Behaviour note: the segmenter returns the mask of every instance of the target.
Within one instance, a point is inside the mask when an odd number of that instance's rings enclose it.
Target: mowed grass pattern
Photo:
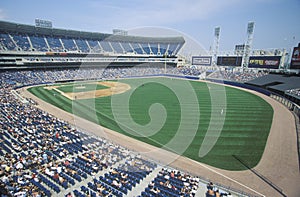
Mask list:
[[[98,90],[105,89],[109,88],[109,87],[98,84],[92,83],[76,83],[67,85],[62,85],[56,89],[66,93],[77,92],[84,92]]]
[[[225,86],[227,104],[226,113],[225,120],[221,134],[216,143],[208,154],[203,157],[199,158],[199,150],[202,144],[205,135],[209,134],[208,128],[210,124],[219,124],[219,122],[210,122],[212,115],[221,115],[211,113],[211,97],[206,83],[194,81],[188,81],[194,89],[188,89],[180,88],[184,81],[180,79],[172,79],[172,83],[175,83],[183,94],[189,96],[192,90],[197,94],[197,103],[185,103],[180,102],[175,93],[170,89],[162,84],[152,82],[146,78],[141,79],[123,79],[119,82],[127,83],[135,89],[132,93],[126,92],[115,96],[120,98],[130,96],[129,105],[130,116],[122,122],[126,126],[130,127],[130,117],[138,124],[145,125],[151,122],[149,114],[149,108],[152,104],[157,103],[163,105],[167,112],[166,121],[160,131],[150,136],[144,137],[137,137],[128,133],[120,128],[116,122],[112,111],[112,107],[119,107],[124,110],[124,114],[126,114],[126,110],[123,103],[112,103],[112,97],[103,97],[95,99],[78,100],[72,103],[70,100],[60,95],[53,96],[58,93],[53,90],[47,90],[42,87],[35,87],[30,89],[31,92],[42,99],[67,111],[97,123],[128,136],[132,137],[155,146],[161,147],[171,141],[176,134],[181,121],[187,121],[192,117],[181,117],[181,107],[189,107],[192,111],[195,105],[199,105],[200,112],[198,117],[199,121],[196,136],[190,136],[183,133],[177,143],[179,147],[187,140],[191,139],[192,141],[188,148],[184,151],[183,155],[197,161],[205,163],[218,168],[229,170],[243,170],[256,166],[261,159],[271,127],[273,115],[273,110],[271,106],[261,98],[255,95],[245,91]],[[195,125],[191,124],[184,129],[195,129]],[[160,80],[170,80],[168,77]],[[136,84],[146,84],[144,86]],[[220,86],[218,85],[209,85],[212,86]]]

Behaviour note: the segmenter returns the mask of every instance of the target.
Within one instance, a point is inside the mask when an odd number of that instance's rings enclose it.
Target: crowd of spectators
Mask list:
[[[242,72],[238,71],[213,71],[208,68],[198,67],[167,67],[166,69],[163,67],[151,67],[149,66],[141,67],[135,66],[137,67],[121,67],[99,68],[63,69],[45,70],[25,71],[9,72],[1,74],[3,79],[6,83],[13,84],[36,84],[53,82],[61,80],[69,80],[92,79],[114,79],[126,77],[131,76],[131,77],[138,76],[156,75],[165,74],[184,76],[188,75],[191,76],[198,76],[202,73],[208,70],[213,73],[208,78],[213,78],[241,82],[245,82],[268,74],[267,72],[245,71]]]
[[[62,70],[13,71],[0,73],[0,106],[1,110],[0,123],[0,193],[4,196],[54,196],[82,181],[92,177],[104,170],[109,170],[104,175],[89,182],[87,187],[83,186],[80,191],[75,190],[67,196],[105,196],[114,195],[121,196],[126,194],[158,166],[133,154],[128,150],[105,139],[89,135],[67,123],[36,107],[36,103],[32,100],[26,103],[22,102],[11,93],[16,87],[34,84],[51,83],[59,80],[80,79],[115,79],[121,77],[160,74],[164,73],[164,68],[154,68],[121,68],[99,69],[86,69],[78,70],[74,69]],[[183,196],[194,196],[198,187],[199,179],[176,170],[162,169],[157,176],[155,180],[151,182],[145,192],[160,193],[176,193]],[[187,72],[186,68],[168,68],[167,72],[173,74],[182,74]],[[194,69],[190,74],[197,73],[198,69]],[[118,167],[111,167],[119,163]]]
[[[163,72],[158,68],[147,69],[141,68],[134,69],[124,68],[112,68],[114,69],[58,70],[32,71],[25,71],[5,72],[1,73],[1,90],[0,94],[1,120],[0,130],[1,134],[0,143],[1,148],[0,153],[1,158],[0,162],[1,194],[9,196],[50,196],[56,193],[58,194],[64,189],[72,187],[76,181],[80,181],[96,174],[100,171],[108,168],[123,159],[129,156],[129,151],[119,146],[105,140],[91,137],[74,128],[65,122],[35,107],[34,101],[25,104],[18,100],[11,92],[15,87],[24,85],[45,83],[60,80],[92,78],[100,79],[107,78],[116,78],[137,73],[144,75],[148,73],[155,74]],[[131,183],[125,187],[120,187],[120,184],[130,181],[123,178],[129,176],[124,169],[133,164],[133,166],[140,166],[140,170],[144,172],[150,173],[155,166],[150,167],[145,165],[146,161],[142,162],[133,158],[129,158],[128,165],[124,165],[118,170],[113,172],[124,171],[117,175],[122,177],[122,182],[117,179],[111,179],[113,171],[105,175],[105,179],[111,182],[111,187],[122,188],[123,193],[137,183]],[[112,190],[104,190],[105,184],[103,184],[102,190],[100,186],[101,195],[108,195]],[[103,180],[98,180],[97,184],[102,183]]]
[[[188,175],[190,174],[183,173],[177,170],[171,169],[167,169],[163,168],[158,174],[156,178],[152,181],[141,195],[142,197],[151,196],[164,196],[193,197],[195,196],[198,189],[199,182],[199,178]]]
[[[130,191],[135,187],[148,175],[158,166],[155,163],[145,160],[139,157],[133,156],[134,157],[127,158],[123,164],[121,164],[116,168],[110,168],[108,172],[98,178],[94,178],[93,181],[88,183],[88,189],[89,187],[92,193],[96,193],[96,195],[100,196],[103,194],[112,194],[118,196],[126,195]],[[86,193],[87,189],[83,187],[83,192]]]
[[[211,182],[210,182],[207,184],[207,188],[206,197],[224,197],[224,196],[228,197],[232,197],[231,193],[229,192],[225,192],[219,189]]]
[[[0,50],[8,51],[15,51],[19,50],[26,51],[51,52],[74,52],[97,53],[101,52],[103,53],[130,54],[134,53],[139,54],[157,55],[161,55],[167,53],[170,55],[173,54],[177,54],[182,46],[182,41],[178,41],[171,38],[169,39],[170,43],[166,44],[161,43],[158,41],[150,42],[149,45],[146,43],[132,42],[124,37],[122,42],[117,42],[109,39],[109,36],[106,40],[98,39],[100,40],[90,39],[82,39],[80,35],[73,37],[74,35],[67,38],[57,36],[43,35],[45,36],[37,35],[28,35],[21,32],[17,33],[13,32],[8,33],[0,33]],[[66,34],[70,33],[67,30]]]
[[[130,155],[129,151],[124,148],[100,138],[89,136],[61,120],[35,107],[33,102],[25,104],[16,99],[9,91],[14,87],[5,83],[1,83],[0,103],[1,111],[0,122],[0,144],[1,148],[0,153],[1,158],[0,163],[1,193],[10,196],[50,196],[51,194],[61,192],[62,188],[66,189],[75,184],[75,180],[79,181],[90,176],[94,175],[98,172],[111,166]]]
[[[223,70],[225,71],[217,71],[213,73],[209,76],[209,78],[225,80],[232,81],[241,82],[241,83],[249,81],[259,77],[261,77],[268,74],[268,72],[259,72],[250,70],[241,72],[242,71]]]
[[[300,88],[295,89],[287,90],[286,93],[291,94],[289,95],[295,96],[299,98],[300,98]]]
[[[19,71],[7,72],[1,73],[1,78],[5,83],[12,84],[22,85],[37,84],[53,82],[61,80],[69,80],[92,79],[113,79],[131,76],[137,76],[158,75],[168,73],[166,74],[181,75],[187,75],[198,76],[202,72],[204,72],[204,70],[200,68],[187,68],[167,67],[166,69],[163,67],[149,67],[147,66],[143,67],[139,67],[121,67],[99,68],[92,68],[70,69],[62,69],[46,70],[24,71]]]

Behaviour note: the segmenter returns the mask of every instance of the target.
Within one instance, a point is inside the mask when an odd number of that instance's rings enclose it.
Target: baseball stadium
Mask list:
[[[281,196],[298,196],[300,191],[299,165],[299,135],[300,99],[299,44],[289,53],[282,49],[263,49],[255,50],[251,48],[254,22],[248,24],[248,39],[245,45],[237,46],[235,50],[228,54],[209,53],[188,58],[180,55],[187,43],[184,36],[174,36],[156,37],[114,33],[110,34],[30,25],[4,21],[0,21],[0,70],[1,82],[0,101],[1,111],[0,144],[1,180],[0,191],[3,196],[66,196],[85,197],[89,196],[148,197]],[[219,39],[220,28],[215,28],[215,40]]]

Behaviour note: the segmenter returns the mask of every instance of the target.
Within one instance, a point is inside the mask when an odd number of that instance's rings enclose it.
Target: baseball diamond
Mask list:
[[[281,32],[298,25],[289,25],[289,17],[297,13],[295,3],[263,1],[259,2],[245,1],[252,9],[240,2],[212,3],[188,3],[152,1],[135,4],[144,8],[122,15],[121,2],[82,2],[79,9],[69,14],[74,7],[74,2],[42,3],[29,4],[25,1],[11,4],[11,14],[5,2],[0,9],[0,16],[7,13],[7,19],[19,14],[20,9],[27,12],[24,22],[33,14],[53,13],[63,9],[62,26],[64,20],[71,19],[64,28],[52,27],[52,21],[37,19],[35,25],[0,20],[0,196],[69,197],[208,197],[285,196],[298,197],[300,192],[300,121],[300,82],[299,57],[300,45],[295,36],[295,32]],[[112,33],[101,33],[98,28],[104,25],[126,28],[135,24],[126,21],[144,21],[149,13],[156,13],[149,18],[154,24],[167,22],[183,29],[189,25],[193,35],[197,34],[197,39],[170,28],[144,27],[132,30],[114,29]],[[215,15],[209,13],[216,10],[221,13],[225,5],[224,14],[217,14],[219,19],[231,17],[230,26],[223,28],[224,22],[214,28],[213,43],[208,44],[205,35],[208,30],[205,18],[217,19]],[[243,34],[238,31],[243,13],[253,15],[258,11],[263,14],[247,24],[247,40],[240,40]],[[105,17],[86,17],[78,30],[68,28],[80,22],[84,7],[92,15],[96,13]],[[118,10],[117,16],[112,17],[110,9]],[[226,43],[235,46],[224,52]],[[125,7],[137,8],[126,0]],[[283,11],[288,4],[292,11]],[[118,23],[108,23],[114,19],[118,19]],[[96,29],[91,24],[99,21]],[[272,9],[262,9],[272,4]],[[43,5],[38,9],[34,9],[37,4]],[[186,21],[181,19],[193,17]]]
[[[122,79],[117,82],[94,82],[95,89],[93,93],[87,94],[84,89],[75,89],[79,86],[74,86],[73,90],[77,96],[77,100],[73,100],[75,96],[68,92],[63,92],[63,87],[70,86],[73,84],[63,84],[52,86],[56,88],[49,86],[41,86],[30,88],[29,91],[42,99],[67,111],[111,129],[139,140],[158,147],[162,147],[170,141],[175,136],[181,120],[180,107],[188,106],[192,111],[193,105],[199,105],[200,109],[199,120],[199,125],[195,137],[183,135],[177,143],[178,147],[184,139],[193,138],[191,143],[188,148],[184,151],[183,155],[192,159],[198,161],[223,169],[232,170],[242,170],[255,167],[261,159],[269,133],[272,122],[273,114],[273,109],[266,101],[257,96],[245,91],[225,86],[227,104],[225,109],[220,109],[216,114],[212,114],[211,107],[211,97],[208,86],[205,82],[193,81],[189,81],[193,90],[182,89],[183,94],[189,95],[191,91],[195,91],[197,98],[197,103],[180,103],[174,93],[167,87],[163,85],[163,82],[171,79],[167,78],[162,79],[162,84],[152,82],[151,79],[143,78],[141,79]],[[135,122],[141,125],[145,125],[151,121],[148,112],[149,107],[154,103],[158,103],[164,106],[167,112],[166,122],[160,130],[152,136],[144,137],[138,137],[123,130],[118,124],[114,118],[112,107],[121,107],[122,103],[118,103],[112,106],[112,100],[111,95],[99,92],[108,89],[96,90],[97,83],[103,85],[114,84],[117,91],[110,92],[112,95],[117,93],[120,98],[125,97],[131,87],[135,89],[130,96],[129,110],[132,118]],[[217,122],[210,122],[211,116],[225,116],[225,120],[221,134],[217,142],[210,152],[202,158],[197,155],[207,131],[209,124],[220,124]],[[180,87],[184,80],[178,79],[172,79],[173,83]],[[121,123],[128,127],[131,127],[129,117],[125,117],[125,120]],[[93,113],[97,115],[97,120],[91,119]],[[91,109],[91,102],[95,102],[95,109]],[[190,125],[183,129],[187,130],[196,125]],[[246,166],[236,159],[238,158],[245,162]],[[79,100],[81,93],[86,96]],[[185,117],[184,122],[193,117]],[[145,131],[133,131],[142,133]],[[56,93],[59,88],[60,92]]]

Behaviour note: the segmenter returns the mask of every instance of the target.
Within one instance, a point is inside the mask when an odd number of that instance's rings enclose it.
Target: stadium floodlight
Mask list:
[[[249,22],[247,28],[247,33],[249,34],[253,34],[254,30],[254,22]]]
[[[219,36],[220,34],[220,27],[216,27],[214,33],[215,31],[214,35],[216,36]]]
[[[253,39],[254,29],[255,23],[252,21],[250,21],[247,26],[247,39],[243,55],[242,63],[242,67],[243,69],[247,69],[248,67],[249,61],[250,51],[252,47],[252,43]]]
[[[213,62],[212,60],[213,64],[212,64],[214,67],[217,63],[217,56],[219,47],[220,33],[220,27],[215,27],[214,32],[214,36],[213,51]]]

